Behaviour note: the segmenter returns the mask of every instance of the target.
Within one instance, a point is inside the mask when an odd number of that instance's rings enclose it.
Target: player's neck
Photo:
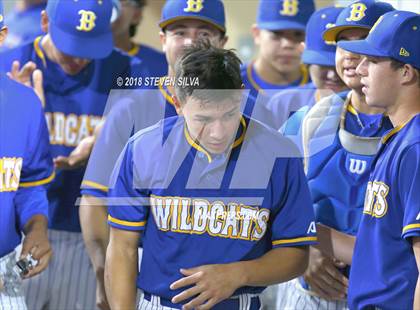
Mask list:
[[[49,34],[46,34],[43,38],[40,43],[45,54],[46,58],[55,63],[58,63],[54,52],[56,49],[56,48],[53,43]]]
[[[420,90],[417,86],[417,89],[414,88],[410,91],[405,91],[400,94],[395,102],[392,106],[388,107],[386,112],[394,127],[405,124],[407,122],[413,117],[420,112],[420,100],[419,102],[420,94]]]
[[[384,113],[384,109],[377,108],[369,106],[366,102],[365,97],[361,90],[357,90],[353,89],[351,92],[351,96],[350,101],[351,104],[358,112],[366,114],[379,114]]]
[[[18,1],[15,6],[17,11],[24,11],[31,7],[32,6],[41,4],[46,2],[46,0],[27,0],[23,1]]]
[[[131,38],[128,33],[124,33],[126,34],[114,36],[113,38],[115,47],[116,47],[126,52],[128,52],[133,48],[135,44],[131,41]]]
[[[296,71],[284,73],[278,71],[272,66],[268,63],[264,61],[260,56],[254,61],[254,68],[259,77],[265,81],[271,84],[278,85],[287,85],[292,83],[301,78],[301,73],[300,66]]]

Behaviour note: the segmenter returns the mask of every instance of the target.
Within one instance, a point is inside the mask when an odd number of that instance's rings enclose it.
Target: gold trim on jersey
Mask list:
[[[42,36],[38,36],[34,41],[34,48],[37,55],[42,61],[45,68],[47,66],[46,61],[46,59],[44,54],[40,46],[41,42],[41,39],[44,37]]]
[[[139,53],[140,47],[140,45],[136,45],[136,44],[126,53],[131,56],[135,56]]]
[[[260,85],[255,81],[252,75],[252,70],[254,63],[254,61],[248,65],[247,70],[247,77],[250,83],[252,84],[253,88],[260,92],[264,93],[264,89],[262,89]],[[301,77],[301,81],[298,86],[302,86],[308,83],[309,79],[309,75],[308,68],[303,64],[300,65]]]
[[[109,221],[116,224],[132,227],[143,227],[146,225],[146,221],[137,222],[133,222],[121,220],[115,218],[110,215],[108,215],[108,221]]]
[[[358,116],[358,114],[357,110],[353,107],[351,103],[350,102],[347,106],[347,111],[356,116]]]
[[[317,241],[317,237],[300,237],[302,238],[286,239],[272,241],[272,245],[289,244],[302,242],[311,241]]]
[[[212,162],[212,158],[209,152],[206,150],[195,141],[194,140],[190,135],[188,131],[186,124],[184,127],[184,134],[189,144],[196,149],[206,155],[207,158],[210,164]],[[243,128],[242,127],[242,132],[239,138],[235,140],[232,146],[232,148],[234,148],[240,145],[243,141],[245,136],[246,130],[246,122],[243,116],[242,116],[240,120],[240,122]]]
[[[55,171],[53,171],[53,173],[47,178],[36,181],[30,182],[21,182],[19,183],[19,187],[23,187],[24,188],[37,186],[44,185],[51,182],[55,177]]]
[[[162,83],[159,83],[159,89],[162,94],[166,100],[168,102],[172,105],[175,106],[174,102],[172,98],[172,94],[171,94],[168,89],[168,92],[164,89]],[[166,79],[168,77],[164,76],[166,77],[162,77],[162,79]]]
[[[409,224],[411,225],[407,225],[404,227],[402,232],[403,234],[409,230],[417,228],[420,228],[420,224]]]
[[[385,144],[391,137],[397,133],[403,128],[407,125],[406,124],[410,122],[411,120],[411,119],[406,122],[398,126],[393,129],[387,134],[382,138],[382,144]]]
[[[84,185],[94,189],[100,190],[104,192],[108,192],[109,191],[108,187],[99,183],[87,180],[84,180],[81,184],[82,187]]]

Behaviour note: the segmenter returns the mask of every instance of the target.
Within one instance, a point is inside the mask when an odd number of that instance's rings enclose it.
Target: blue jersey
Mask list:
[[[370,305],[383,309],[412,309],[414,300],[414,294],[418,276],[418,268],[412,248],[411,237],[420,237],[420,114],[417,115],[404,125],[396,127],[383,137],[381,148],[372,165],[372,170],[367,187],[362,219],[356,240],[350,277],[349,296],[349,304],[352,309],[361,309]]]
[[[12,80],[0,73],[0,237],[0,258],[9,253],[20,243],[22,230],[29,219],[35,215],[41,215],[48,216],[48,203],[45,188],[41,186],[49,182],[54,178],[53,162],[49,152],[48,132],[41,104],[38,98],[32,90]]]
[[[110,90],[117,87],[117,77],[127,77],[131,74],[138,76],[146,73],[139,60],[115,50],[107,58],[91,61],[88,66],[75,76],[70,76],[63,72],[60,66],[47,58],[40,43],[43,38],[39,37],[32,43],[2,53],[0,57],[4,68],[9,69],[13,60],[18,59],[22,64],[32,60],[43,73],[43,82],[46,101],[45,112],[49,133],[52,157],[68,156],[82,139],[92,134],[95,127],[101,120]],[[76,200],[80,195],[80,187],[84,172],[84,168],[72,170],[57,170],[55,179],[48,189],[48,193],[50,218],[49,227],[54,229],[80,232],[78,209],[75,205]]]
[[[260,93],[264,94],[270,90],[275,90],[277,91],[304,85],[310,82],[310,78],[308,70],[305,65],[301,65],[301,77],[297,80],[291,83],[286,85],[282,85],[272,84],[266,81],[256,73],[253,62],[250,63],[242,66],[241,71],[242,79],[246,89],[250,89],[252,95],[256,96]]]
[[[154,77],[158,77],[165,76],[168,70],[168,66],[165,54],[153,48],[143,44],[141,45],[136,45],[127,53],[131,56],[139,58],[145,65],[148,69],[150,75]]]
[[[46,0],[45,3],[38,4],[29,6],[25,11],[19,11],[15,10],[6,15],[5,20],[5,24],[8,28],[8,34],[4,43],[0,50],[4,50],[16,47],[32,41],[38,36],[43,34],[41,27],[41,14],[42,10],[45,10],[46,4]]]
[[[181,291],[171,291],[168,285],[182,277],[178,269],[210,264],[220,264],[255,259],[261,256],[272,248],[308,245],[316,240],[312,208],[301,161],[295,158],[280,157],[282,151],[292,148],[291,143],[260,123],[243,118],[230,154],[211,155],[191,138],[186,127],[183,117],[174,117],[161,122],[138,133],[131,138],[120,158],[112,177],[110,196],[119,200],[119,205],[109,206],[109,225],[119,229],[137,231],[144,231],[142,264],[136,286],[147,292],[169,300]],[[263,287],[242,287],[234,294],[262,292]]]
[[[107,196],[108,192],[108,185],[112,170],[121,152],[131,136],[138,131],[155,124],[160,120],[177,115],[172,97],[166,86],[160,84],[157,89],[150,89],[114,91],[108,101],[108,106],[109,110],[106,114],[106,121],[96,142],[90,158],[82,184],[82,194],[103,198]]]

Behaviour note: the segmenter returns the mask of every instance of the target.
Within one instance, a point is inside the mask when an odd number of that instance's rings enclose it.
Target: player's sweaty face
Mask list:
[[[64,54],[57,49],[55,49],[54,54],[54,61],[58,64],[59,64],[63,71],[69,75],[75,75],[79,73],[89,64],[91,60],[88,59],[78,58]]]
[[[329,89],[336,93],[345,90],[346,86],[336,72],[335,67],[315,65],[310,65],[309,70],[312,82],[314,83],[317,89]]]
[[[299,30],[287,30],[277,31],[259,30],[254,39],[255,43],[259,46],[260,50],[259,55],[265,64],[274,68],[277,72],[286,74],[299,70],[301,62],[301,55],[303,51],[303,43],[305,35],[303,31]]]
[[[190,19],[184,19],[186,20],[181,20],[167,26],[164,32],[161,33],[161,41],[170,69],[173,70],[176,62],[184,53],[185,48],[195,43],[199,40],[209,40],[210,44],[221,49],[226,42],[226,38],[222,36],[221,32],[213,26],[203,21]]]
[[[240,109],[241,105],[241,99],[236,97],[227,99],[220,102],[204,102],[189,95],[181,108],[189,132],[192,138],[208,151],[213,154],[220,154],[226,151],[231,145],[236,135],[242,114]]]
[[[356,70],[361,77],[361,82],[363,86],[362,90],[365,95],[367,104],[374,107],[383,108],[387,108],[396,102],[396,92],[398,77],[398,71],[391,68],[391,62],[389,58],[369,57],[363,57],[363,58]]]
[[[356,69],[359,64],[361,60],[361,55],[349,52],[337,47],[336,54],[336,71],[340,77],[349,88],[357,90],[360,90],[362,86],[360,81],[360,77],[356,74]],[[343,40],[350,41],[364,39],[368,35],[369,29],[362,29],[356,28],[354,29],[350,29],[344,30],[338,34],[337,42]]]

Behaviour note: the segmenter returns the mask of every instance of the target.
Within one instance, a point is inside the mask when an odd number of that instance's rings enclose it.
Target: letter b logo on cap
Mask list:
[[[80,15],[81,15],[80,22],[79,26],[76,27],[76,29],[80,31],[84,31],[88,32],[90,31],[96,26],[95,23],[96,18],[97,18],[95,13],[91,11],[81,10],[77,13]]]
[[[351,5],[352,9],[350,13],[350,16],[345,20],[350,21],[359,21],[365,17],[365,12],[367,9],[366,5],[362,3],[356,3]]]
[[[203,8],[203,0],[188,0],[187,3],[187,8],[184,9],[185,12],[191,12],[196,13],[200,12]]]
[[[299,2],[298,0],[284,0],[283,3],[283,7],[281,11],[280,12],[281,15],[288,16],[293,16],[297,15]]]

